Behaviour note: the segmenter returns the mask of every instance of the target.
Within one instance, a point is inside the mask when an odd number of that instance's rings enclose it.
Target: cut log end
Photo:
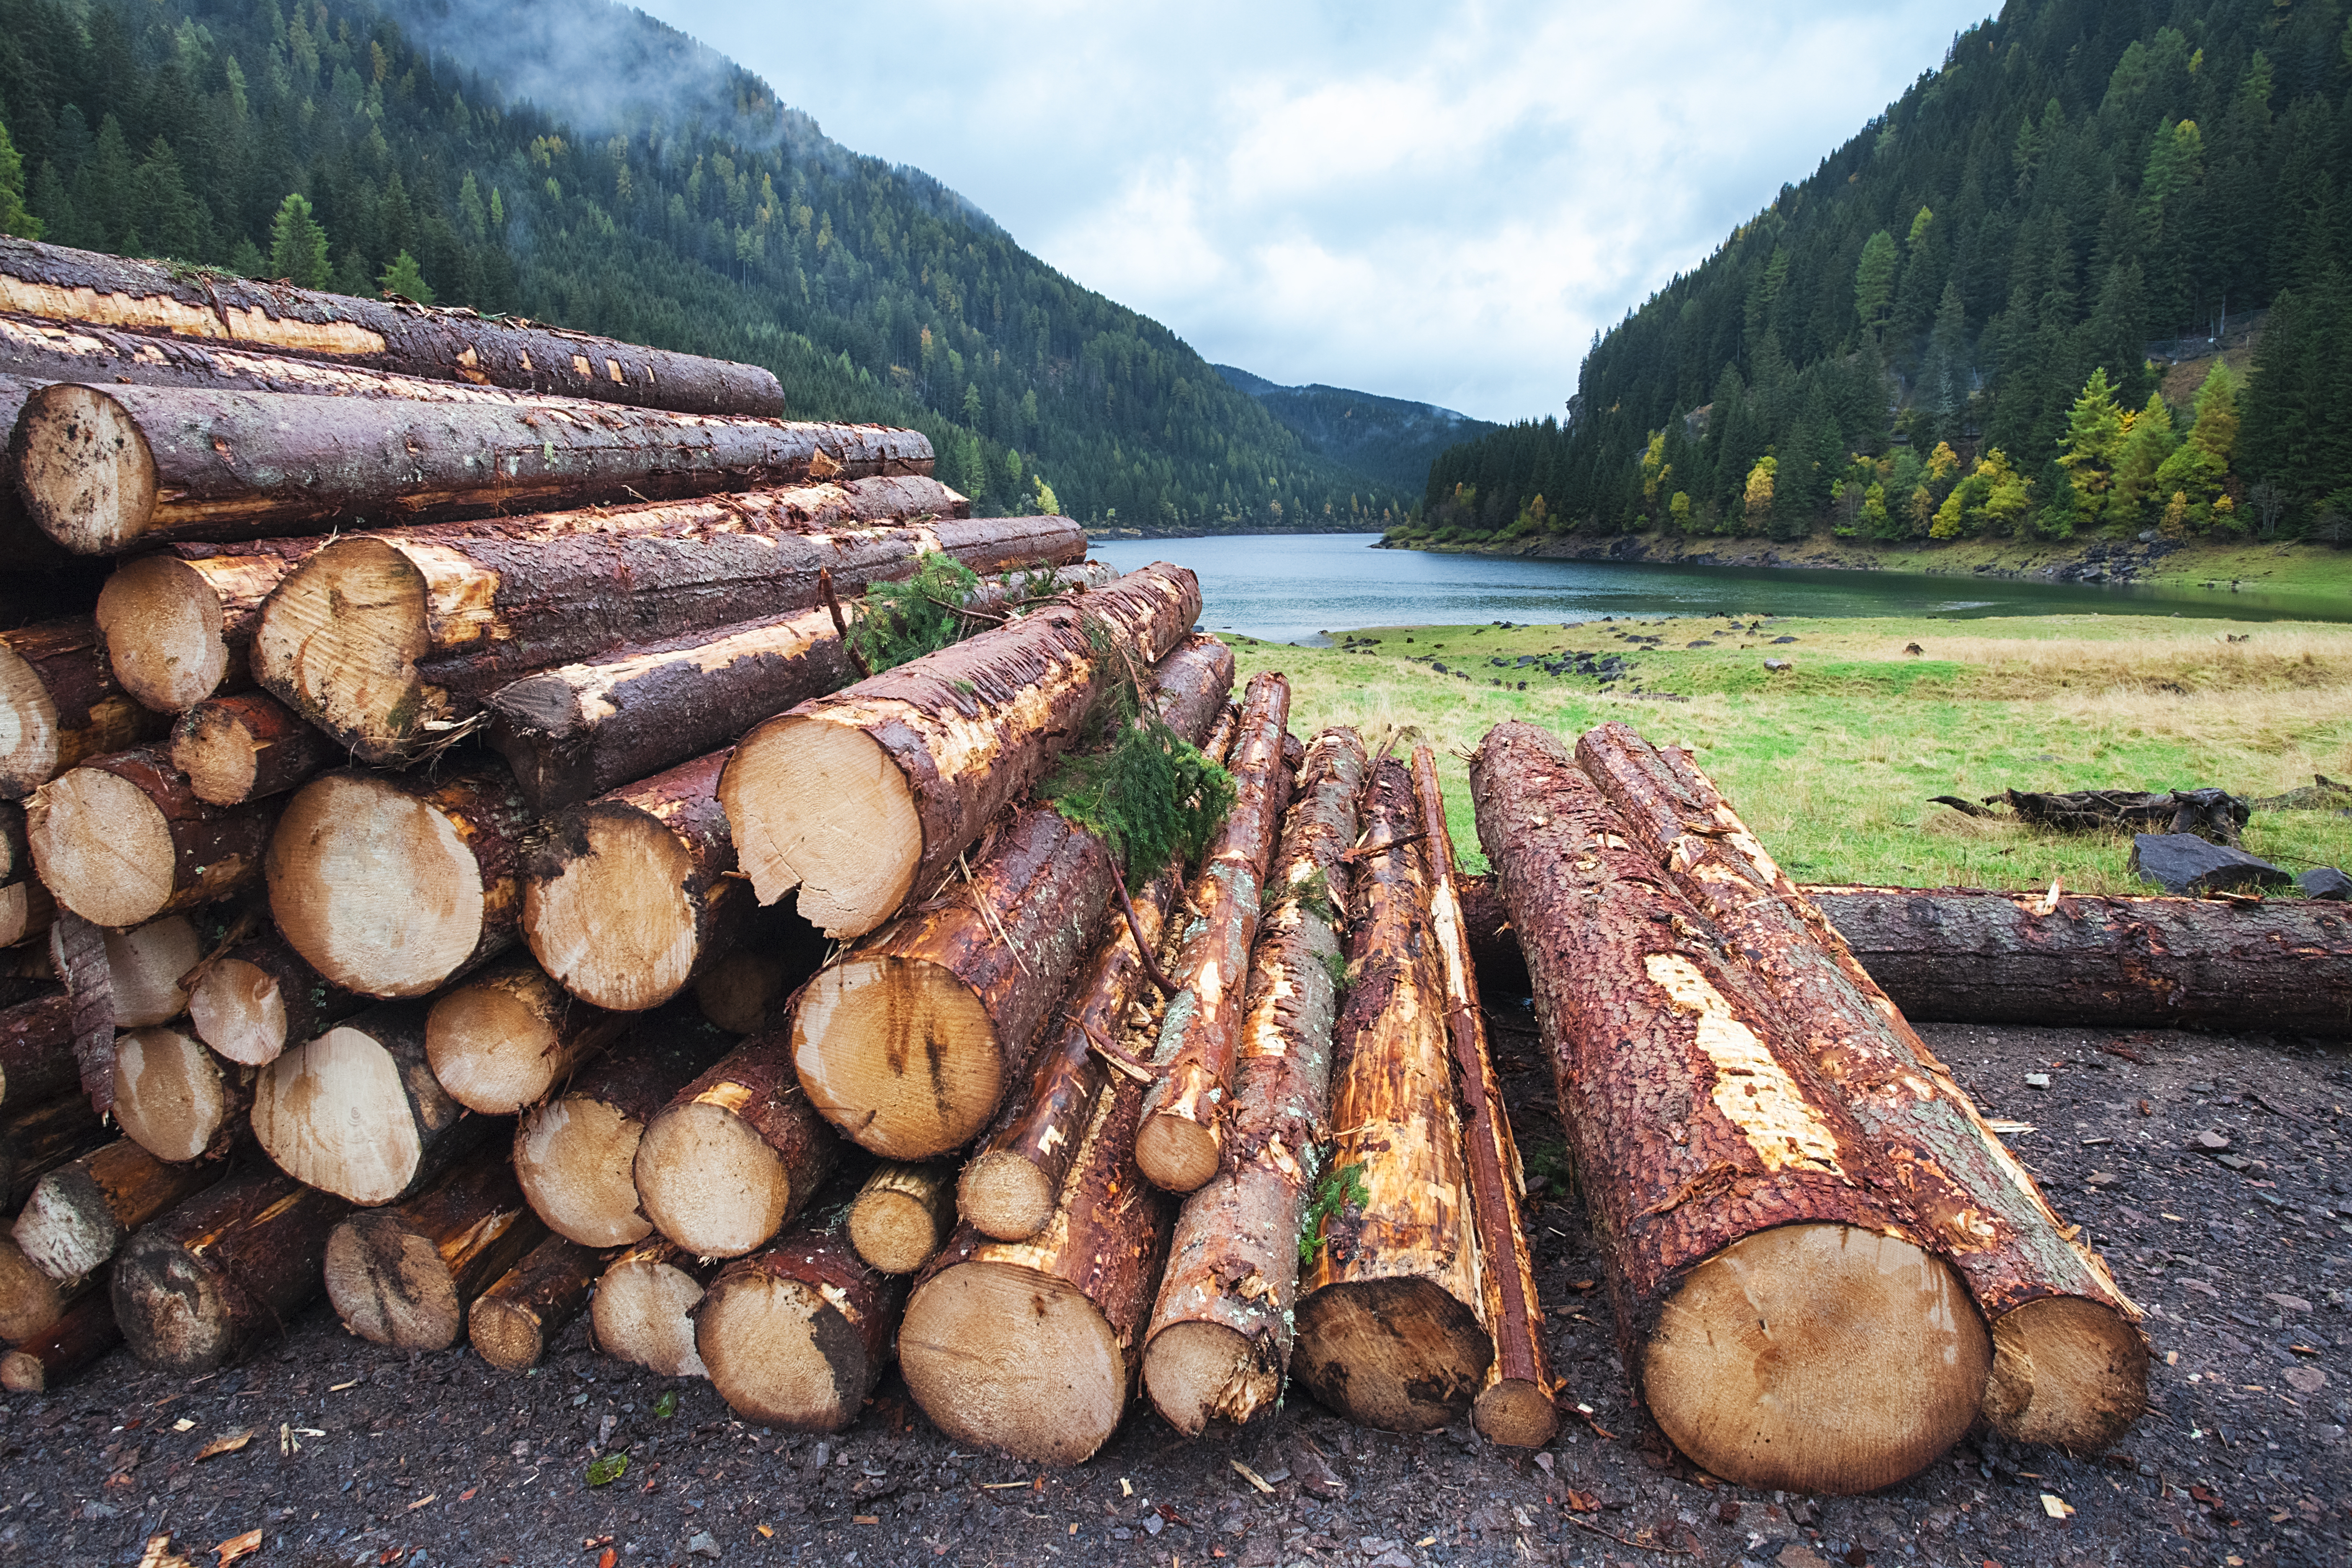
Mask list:
[[[62,903],[94,924],[117,928],[141,924],[162,913],[173,895],[179,858],[169,824],[155,802],[132,781],[101,768],[72,768],[42,788],[28,814],[27,830],[43,879]]]
[[[693,870],[686,847],[661,822],[647,814],[624,807],[603,811],[592,806],[582,814],[584,853],[568,855],[558,873],[526,886],[523,925],[531,952],[544,968],[572,994],[597,1006],[622,1012],[645,1011],[668,1001],[687,984],[698,954],[697,905],[685,890]]]
[[[2056,1447],[2076,1454],[2095,1453],[2114,1445],[2145,1411],[2149,1357],[2147,1339],[2138,1329],[2105,1303],[2078,1297],[2052,1297],[2028,1303],[2001,1316],[1992,1326],[1993,1366],[1984,1396],[1984,1415],[1999,1431],[2017,1443]]]
[[[263,1070],[257,1084],[252,1121],[256,1135],[275,1163],[296,1180],[364,1205],[389,1203],[409,1190],[425,1153],[399,1063],[384,1047],[361,1028],[341,1026],[280,1057]]]
[[[1450,1425],[1469,1412],[1493,1357],[1491,1342],[1473,1309],[1425,1277],[1399,1276],[1330,1284],[1308,1296],[1297,1310],[1297,1335],[1292,1371],[1328,1407],[1364,1426],[1398,1432],[1431,1431]]]
[[[470,1343],[485,1362],[506,1372],[522,1372],[537,1364],[544,1356],[547,1334],[538,1313],[523,1303],[507,1301],[487,1295],[474,1300],[467,1313],[467,1333]]]
[[[813,1283],[753,1270],[718,1280],[698,1315],[700,1354],[714,1386],[738,1415],[764,1424],[803,1430],[838,1432],[856,1419],[880,1370],[870,1364],[862,1335]]]
[[[225,805],[242,804],[265,792],[258,788],[265,743],[234,706],[219,703],[203,703],[175,727],[171,752],[173,765],[188,778],[190,790],[200,801]]]
[[[1085,1294],[1065,1280],[1018,1264],[974,1261],[946,1268],[918,1289],[900,1329],[901,1370],[919,1405],[956,1440],[998,1448],[1031,1462],[1072,1466],[1091,1458],[1116,1430],[1125,1407],[1130,1380],[1125,1356],[1111,1326]]]
[[[165,1236],[134,1234],[116,1260],[110,1285],[114,1312],[127,1340],[145,1364],[167,1372],[192,1373],[218,1368],[237,1348],[236,1321],[219,1281],[176,1241]]]
[[[270,845],[268,870],[272,914],[285,939],[321,974],[348,989],[383,997],[419,996],[436,988],[476,952],[488,912],[479,862],[446,816],[387,781],[365,774],[331,774],[310,784],[291,797]]]
[[[117,1037],[113,1082],[113,1112],[127,1137],[159,1161],[182,1162],[201,1158],[212,1150],[236,1111],[244,1109],[243,1100],[213,1055],[192,1033],[167,1025],[127,1031]]]
[[[1148,1179],[1163,1191],[1178,1194],[1192,1193],[1215,1176],[1222,1155],[1222,1141],[1215,1127],[1171,1114],[1150,1116],[1138,1131],[1135,1148],[1137,1164]]]
[[[1668,1439],[1704,1468],[1746,1488],[1853,1495],[1894,1484],[1916,1473],[1955,1442],[1976,1418],[1991,1366],[1990,1340],[1962,1281],[1948,1265],[1905,1241],[1842,1225],[1814,1223],[1780,1226],[1746,1237],[1691,1269],[1664,1306],[1643,1358],[1641,1380],[1647,1405]]]
[[[514,1156],[517,1177],[534,1212],[557,1234],[583,1246],[600,1248],[632,1244],[645,1239],[654,1228],[640,1209],[633,1169],[645,1125],[604,1100],[569,1095],[529,1114],[518,1129]]]
[[[924,852],[923,829],[913,794],[889,752],[859,730],[788,715],[747,736],[721,777],[720,798],[734,830],[739,860],[763,906],[797,888],[800,915],[833,937],[856,938],[881,924],[907,900]]]
[[[348,1330],[373,1343],[412,1350],[444,1349],[454,1343],[467,1319],[448,1270],[432,1239],[410,1230],[394,1213],[384,1211],[356,1215],[334,1228],[325,1251],[324,1272],[329,1297]]]
[[[601,1278],[592,1306],[592,1325],[596,1344],[602,1351],[665,1376],[708,1377],[708,1371],[698,1352],[693,1311],[704,1295],[703,1283],[677,1264],[641,1249],[615,1262]]]
[[[110,575],[99,595],[95,615],[117,682],[144,707],[162,712],[180,712],[212,695],[227,674],[228,659],[219,595],[201,574],[175,556],[153,555],[126,563]],[[215,799],[198,784],[199,798]]]
[[[193,921],[174,914],[125,933],[106,932],[104,944],[111,983],[115,1025],[130,1028],[163,1023],[190,1006],[190,996],[179,982],[203,957],[203,939]]]
[[[425,1045],[436,1077],[452,1099],[479,1113],[510,1115],[542,1100],[572,1061],[562,1032],[525,991],[499,984],[467,984],[452,990],[434,1004],[426,1023]]]
[[[230,956],[210,965],[188,996],[187,1010],[197,1035],[219,1055],[231,1062],[258,1067],[277,1059],[288,1044],[288,1016],[286,1001],[276,978],[254,963]]]
[[[738,1257],[753,1250],[775,1234],[795,1198],[785,1162],[750,1124],[719,1105],[697,1101],[667,1110],[647,1127],[636,1152],[635,1172],[641,1205],[656,1228],[672,1241],[702,1258]]]
[[[1558,1434],[1560,1416],[1549,1394],[1538,1384],[1517,1378],[1494,1382],[1476,1397],[1472,1413],[1474,1426],[1491,1442],[1507,1447],[1538,1448],[1548,1446]]]
[[[998,1240],[1023,1241],[1040,1233],[1052,1218],[1058,1194],[1034,1162],[1007,1151],[991,1151],[976,1156],[965,1165],[959,1183],[958,1205],[962,1216],[983,1235]]]
[[[84,555],[114,553],[136,542],[152,518],[157,492],[157,468],[144,435],[119,401],[94,388],[60,383],[44,388],[26,402],[16,434],[16,450],[22,454],[18,485],[31,518],[47,535],[72,552]]]
[[[104,1193],[83,1163],[76,1162],[49,1172],[35,1187],[16,1222],[14,1235],[24,1258],[43,1274],[55,1280],[79,1280],[103,1266],[118,1250],[125,1233]],[[10,1332],[6,1322],[0,1320],[0,1339],[23,1339],[26,1335]],[[7,1286],[0,1282],[0,1298],[5,1298]]]
[[[854,1251],[867,1266],[885,1274],[906,1275],[919,1271],[944,1244],[954,1217],[954,1182],[950,1166],[937,1163],[901,1164],[887,1162],[866,1181],[848,1212],[847,1237]]]
[[[0,641],[0,795],[17,799],[53,775],[57,768],[60,749],[57,704],[37,669],[20,652]]]
[[[68,1298],[61,1284],[35,1265],[11,1239],[0,1236],[0,1340],[15,1342],[33,1338],[53,1325],[62,1314]]]
[[[888,954],[850,959],[822,971],[807,984],[791,1026],[795,1068],[819,1111],[864,1148],[889,1159],[918,1160],[937,1156],[968,1142],[982,1130],[1004,1090],[1004,1067],[992,1024],[980,998],[944,966]]]
[[[380,540],[352,535],[320,548],[278,586],[257,626],[252,651],[255,676],[273,695],[366,757],[398,755],[425,699],[415,662],[425,654],[427,585],[422,574],[404,553]]]
[[[1153,1336],[1144,1355],[1143,1377],[1153,1404],[1170,1424],[1187,1436],[1198,1436],[1213,1419],[1245,1420],[1250,1413],[1271,1406],[1280,1394],[1283,1374],[1278,1356],[1271,1343],[1255,1340],[1225,1324],[1202,1320],[1173,1322]]]

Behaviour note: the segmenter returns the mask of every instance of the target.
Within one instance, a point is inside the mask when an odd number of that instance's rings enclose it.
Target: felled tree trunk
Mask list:
[[[231,807],[284,793],[299,785],[340,758],[324,736],[265,693],[247,692],[201,700],[182,713],[172,732],[170,756],[173,767],[187,778],[190,791],[199,800],[217,807]]]
[[[907,1292],[906,1279],[863,1263],[837,1216],[832,1223],[797,1227],[763,1252],[729,1264],[712,1281],[697,1314],[697,1348],[714,1387],[740,1416],[771,1426],[803,1431],[838,1432],[854,1424],[895,1354],[895,1337]]]
[[[1351,730],[1324,731],[1307,746],[1268,881],[1269,907],[1253,952],[1225,1166],[1182,1205],[1146,1337],[1142,1377],[1157,1409],[1178,1431],[1195,1436],[1213,1418],[1242,1425],[1277,1404],[1290,1357],[1302,1216],[1319,1172],[1328,1102],[1332,1037],[1339,1005],[1342,910],[1349,906],[1349,867],[1343,858],[1357,837],[1357,805],[1366,764],[1363,747]]]
[[[26,1258],[45,1274],[60,1282],[74,1283],[93,1276],[113,1258],[129,1234],[220,1178],[226,1167],[218,1163],[196,1162],[172,1163],[161,1161],[131,1139],[125,1137],[50,1171],[39,1180],[16,1221],[12,1235]]]
[[[426,1049],[434,1075],[450,1097],[471,1110],[488,1115],[511,1115],[539,1102],[581,1063],[602,1051],[627,1027],[628,1017],[576,1001],[530,959],[515,957],[444,993],[432,1004],[425,1027]]]
[[[0,1389],[11,1393],[42,1393],[59,1388],[75,1374],[122,1342],[109,1291],[94,1288],[75,1300],[53,1325],[12,1346],[0,1359]]]
[[[221,1158],[243,1138],[255,1096],[255,1069],[217,1058],[185,1026],[159,1025],[121,1032],[116,1039],[112,1111],[127,1136],[159,1161],[178,1162]]]
[[[160,749],[142,749],[89,759],[41,786],[27,806],[27,832],[43,881],[62,904],[96,924],[121,929],[214,901],[257,883],[276,813],[269,805],[217,806],[203,802]]]
[[[187,994],[186,1010],[197,1036],[225,1060],[257,1068],[276,1060],[288,1047],[313,1038],[333,1024],[368,1007],[372,999],[330,984],[305,962],[277,931],[270,930],[209,960]]]
[[[522,1199],[505,1147],[482,1148],[454,1165],[423,1193],[395,1206],[361,1211],[339,1224],[329,1237],[323,1261],[329,1297],[347,1330],[370,1342],[412,1352],[447,1349],[462,1336],[471,1301],[518,1262],[547,1232]]]
[[[504,1275],[473,1300],[467,1317],[468,1338],[476,1352],[488,1363],[509,1373],[521,1373],[539,1363],[551,1341],[585,1307],[608,1260],[606,1255],[559,1237],[546,1236]]]
[[[1974,1421],[1991,1364],[1990,1338],[1962,1281],[1895,1196],[1903,1187],[1816,1069],[1785,1017],[1723,953],[1655,861],[1631,843],[1628,825],[1549,733],[1509,722],[1489,732],[1471,763],[1479,831],[1533,973],[1537,1008],[1616,1314],[1622,1357],[1668,1439],[1711,1472],[1747,1487],[1852,1493],[1892,1484],[1931,1462]]]
[[[956,1211],[956,1171],[949,1163],[883,1162],[864,1183],[847,1211],[845,1234],[863,1263],[886,1274],[912,1275],[935,1255],[953,1226]]]
[[[1415,843],[1421,833],[1411,783],[1402,763],[1382,761],[1370,767],[1351,895],[1354,919],[1348,991],[1336,1027],[1330,1121],[1338,1129],[1312,1213],[1320,1219],[1303,1240],[1312,1252],[1299,1281],[1292,1370],[1327,1405],[1363,1425],[1397,1431],[1433,1430],[1468,1414],[1493,1363],[1481,1255],[1455,1094],[1444,971],[1429,935],[1425,879]]]
[[[351,1210],[348,1202],[279,1173],[257,1170],[231,1177],[175,1208],[132,1237],[116,1260],[110,1282],[115,1319],[132,1353],[151,1367],[180,1373],[204,1373],[240,1359],[263,1339],[283,1333],[299,1310],[323,1289],[320,1259],[334,1226]]]
[[[1147,1178],[1171,1194],[1190,1193],[1215,1175],[1221,1160],[1253,945],[1258,931],[1265,871],[1289,797],[1290,775],[1283,756],[1291,692],[1281,675],[1268,671],[1253,679],[1244,698],[1239,728],[1227,766],[1236,786],[1235,802],[1192,883],[1171,977],[1181,989],[1167,1004],[1161,1035],[1152,1059],[1158,1079],[1147,1089],[1136,1143],[1136,1161]]]
[[[665,1376],[707,1377],[709,1373],[697,1350],[694,1313],[716,1268],[670,1242],[656,1237],[621,1253],[600,1277],[592,1303],[592,1327],[598,1350]]]
[[[169,721],[142,706],[121,689],[105,660],[94,622],[85,616],[0,632],[0,799],[21,800],[61,772],[92,757],[121,752],[162,736]]]
[[[391,1004],[370,1009],[289,1050],[260,1070],[250,1121],[262,1148],[280,1169],[306,1184],[366,1207],[401,1201],[502,1123],[466,1112],[434,1079],[425,1047],[425,1009],[419,1004]]]
[[[740,863],[763,905],[798,889],[801,915],[836,938],[872,931],[908,901],[940,890],[957,859],[1007,807],[1025,795],[1077,733],[1088,710],[1110,681],[1139,674],[1185,636],[1200,609],[1198,584],[1189,571],[1162,564],[1144,568],[1070,605],[1045,609],[798,707],[757,727],[739,744],[719,784]]]
[[[647,1123],[635,1157],[635,1177],[642,1210],[665,1237],[705,1258],[737,1258],[761,1246],[806,1205],[838,1157],[838,1143],[793,1077],[788,1039],[781,1031],[750,1040],[685,1087]]]
[[[1234,681],[1234,663],[1231,647],[1213,637],[1196,633],[1185,636],[1153,668],[1155,700],[1163,721],[1179,733],[1190,737],[1206,737],[1229,704]]]
[[[68,1092],[79,1084],[79,1068],[72,1052],[72,1000],[64,992],[54,992],[0,1009],[0,1107],[11,1112]]]

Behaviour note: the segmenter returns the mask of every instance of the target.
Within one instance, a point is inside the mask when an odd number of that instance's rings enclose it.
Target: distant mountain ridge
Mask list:
[[[1318,384],[1285,386],[1233,365],[1213,365],[1229,384],[1253,397],[1314,453],[1392,484],[1413,489],[1424,484],[1433,459],[1447,447],[1498,428],[1497,425],[1434,405],[1403,400]]]

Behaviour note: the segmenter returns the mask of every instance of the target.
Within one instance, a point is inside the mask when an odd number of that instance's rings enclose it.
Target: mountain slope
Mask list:
[[[1276,420],[1297,436],[1309,451],[1411,491],[1423,486],[1433,459],[1448,447],[1497,428],[1495,425],[1446,408],[1319,384],[1283,386],[1235,367],[1220,364],[1212,367],[1230,384],[1257,400]]]

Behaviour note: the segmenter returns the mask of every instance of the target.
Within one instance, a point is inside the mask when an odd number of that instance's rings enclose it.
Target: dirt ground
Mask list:
[[[955,1448],[925,1422],[894,1378],[852,1432],[831,1439],[737,1423],[706,1383],[664,1381],[597,1356],[575,1323],[542,1368],[521,1377],[495,1373],[467,1352],[399,1356],[348,1337],[321,1303],[252,1363],[194,1380],[150,1373],[120,1351],[65,1391],[0,1405],[0,1564],[136,1564],[152,1533],[210,1568],[215,1545],[259,1529],[255,1565],[560,1564],[595,1568],[821,1563],[846,1568],[981,1563],[1325,1564],[2340,1564],[2352,1561],[2352,1365],[2346,1298],[2352,1286],[2352,1052],[2271,1038],[1939,1026],[1923,1030],[1991,1114],[2035,1124],[2011,1142],[2149,1311],[2155,1405],[2115,1452],[2085,1460],[2013,1447],[1979,1430],[1912,1481],[1865,1498],[1816,1499],[1748,1492],[1684,1468],[1631,1404],[1593,1279],[1599,1269],[1574,1195],[1551,1184],[1531,1208],[1556,1363],[1589,1411],[1542,1454],[1494,1449],[1462,1429],[1407,1438],[1353,1428],[1299,1397],[1269,1426],[1188,1442],[1143,1409],[1091,1464],[1059,1473]],[[1506,1003],[1493,1016],[1528,1162],[1559,1184],[1552,1100],[1525,1007]],[[629,1457],[625,1477],[592,1489],[587,1466],[607,1452]],[[250,1427],[248,1446],[198,1463],[206,1442]],[[2224,1134],[2228,1151],[2191,1152],[2205,1131]]]

